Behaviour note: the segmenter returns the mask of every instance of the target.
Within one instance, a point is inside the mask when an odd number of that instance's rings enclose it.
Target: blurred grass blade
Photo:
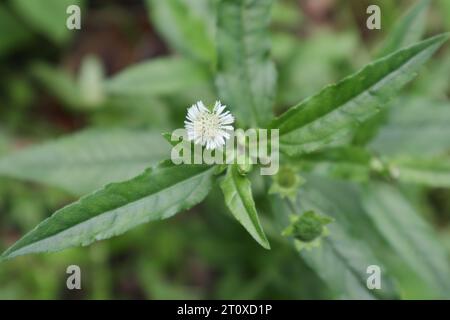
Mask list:
[[[394,26],[391,31],[390,30],[383,46],[377,55],[377,57],[381,57],[398,50],[405,46],[413,44],[421,39],[425,31],[425,26],[427,14],[427,10],[431,0],[419,0],[413,7],[408,10],[405,14]]]
[[[272,109],[275,97],[276,77],[276,72],[273,62],[269,59],[270,43],[268,27],[270,22],[270,13],[273,0],[221,0],[218,5],[217,30],[217,43],[218,57],[216,82],[220,97],[237,116],[237,121],[248,126],[264,126],[269,122],[273,114]]]
[[[136,64],[128,68],[111,78],[106,80],[105,85],[106,92],[112,95],[121,95],[125,96],[142,95],[149,96],[156,95],[175,94],[181,90],[205,84],[209,82],[209,76],[204,69],[190,61],[181,58],[171,57],[166,58],[159,58]]]
[[[265,235],[259,220],[251,190],[251,184],[247,177],[241,175],[238,171],[238,165],[229,165],[226,175],[220,185],[224,195],[226,204],[233,215],[250,234],[260,245],[266,249],[270,249],[269,243]]]
[[[443,22],[446,23],[447,29],[449,29],[450,27],[450,2],[446,0],[440,0],[437,2],[441,13],[443,18]]]
[[[443,34],[425,40],[405,49],[396,52],[386,57],[373,62],[358,72],[346,78],[334,85],[327,87],[316,95],[307,99],[290,109],[272,122],[271,127],[280,129],[280,150],[290,155],[306,153],[314,151],[332,143],[338,138],[345,136],[357,125],[377,113],[385,104],[390,97],[397,93],[407,83],[413,79],[420,68],[448,38],[448,34]]]
[[[58,44],[62,44],[68,40],[70,36],[76,33],[66,27],[66,20],[69,15],[65,12],[70,5],[77,5],[83,8],[84,1],[80,0],[41,0],[37,1],[21,0],[10,1],[12,6],[32,28],[43,34],[53,41]],[[83,24],[83,14],[81,18]]]
[[[401,158],[390,161],[390,165],[394,168],[398,175],[398,179],[404,182],[417,184],[432,187],[450,188],[450,158],[423,159],[419,158]]]
[[[215,58],[215,50],[213,38],[214,14],[212,7],[213,2],[206,0],[146,0],[151,20],[169,45],[178,51],[206,63],[211,65]]]
[[[26,43],[32,39],[32,35],[31,31],[26,29],[26,27],[21,24],[20,20],[15,17],[5,5],[4,3],[0,3],[0,57],[5,55],[9,53],[17,48],[22,46]]]
[[[355,31],[351,30],[337,33],[330,30],[321,30],[312,37],[300,40],[295,36],[288,33],[276,32],[272,37],[273,48],[272,52],[277,65],[278,74],[277,93],[277,107],[284,108],[295,104],[307,97],[316,93],[318,89],[323,87],[340,79],[341,75],[351,73],[367,60],[362,60],[361,47],[359,44],[359,36]],[[353,59],[348,59],[350,55]]]
[[[213,180],[214,167],[199,165],[173,165],[169,160],[157,166],[130,180],[118,183],[111,184],[59,210],[18,241],[2,255],[3,260],[22,255],[33,253],[57,251],[74,246],[87,245],[93,242],[119,235],[138,225],[149,221],[169,218],[178,212],[189,208],[203,200],[210,190]]]
[[[28,180],[59,187],[78,195],[93,191],[101,187],[107,183],[129,179],[140,173],[146,168],[168,157],[171,148],[158,133],[150,131],[112,130],[89,130],[39,145],[34,146],[7,156],[0,159],[0,174],[16,178]]]
[[[77,82],[82,99],[85,106],[89,108],[94,108],[101,105],[104,102],[105,96],[103,88],[104,75],[105,71],[101,60],[97,56],[93,55],[88,55],[82,60],[78,77]]]
[[[305,155],[298,159],[298,164],[303,172],[309,172],[321,176],[325,176],[361,182],[366,182],[370,180],[372,174],[392,178],[398,181],[432,187],[450,188],[450,159],[446,156],[430,158],[425,158],[416,156],[376,157],[372,155],[364,149],[355,147],[341,147],[339,148],[330,148],[320,152],[315,152]]]
[[[31,72],[36,79],[50,92],[50,94],[56,97],[65,105],[73,109],[77,109],[83,106],[83,101],[81,95],[80,89],[77,83],[70,73],[62,69],[43,63],[38,63],[31,65]]]
[[[103,67],[98,59],[94,56],[87,56],[82,62],[78,79],[67,71],[63,69],[41,62],[32,63],[30,70],[34,78],[44,86],[48,90],[50,94],[60,100],[63,105],[75,110],[86,110],[95,108],[101,106],[104,101],[103,82]]]
[[[379,183],[368,186],[365,196],[364,205],[370,217],[375,224],[379,231],[396,251],[399,256],[421,277],[422,277],[440,298],[449,297],[450,289],[450,282],[448,277],[448,273],[450,266],[447,253],[442,245],[429,225],[425,223],[416,211],[406,199],[394,188],[386,184]]]

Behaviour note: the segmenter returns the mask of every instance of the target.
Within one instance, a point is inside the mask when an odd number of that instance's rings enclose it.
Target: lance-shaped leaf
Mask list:
[[[127,96],[140,95],[148,96],[170,94],[185,89],[207,84],[209,80],[209,76],[202,67],[185,59],[169,57],[154,59],[134,65],[126,69],[109,79],[105,83],[105,91],[111,95]]]
[[[365,195],[364,205],[368,214],[380,232],[403,260],[433,289],[440,298],[448,298],[450,291],[450,282],[448,276],[448,272],[450,268],[449,258],[445,249],[430,226],[424,221],[408,201],[394,188],[386,184],[373,184],[369,186]]]
[[[215,50],[213,38],[214,14],[212,7],[214,3],[208,0],[197,0],[193,1],[179,0],[146,0],[152,22],[170,46],[182,53],[184,53],[205,63],[211,64],[214,60],[215,56]]]
[[[178,212],[189,208],[203,200],[212,186],[213,180],[214,167],[201,165],[174,165],[169,160],[155,167],[147,170],[142,174],[128,181],[111,184],[59,210],[18,241],[3,254],[1,258],[6,259],[32,253],[56,251],[77,245],[87,245],[95,241],[109,238],[121,234],[138,225],[149,221],[169,218]]]
[[[33,146],[4,157],[0,159],[0,175],[32,181],[62,188],[75,194],[81,194],[94,191],[108,183],[129,179],[137,175],[147,168],[168,157],[170,153],[170,147],[158,133],[148,131],[116,130],[89,130],[39,145]]]
[[[247,177],[240,174],[237,165],[230,165],[224,178],[220,185],[224,195],[226,204],[233,215],[260,245],[266,249],[270,249],[270,246],[259,220],[258,215],[251,191],[251,184]]]
[[[218,55],[216,84],[218,88],[220,97],[237,116],[237,120],[247,125],[254,126],[267,124],[272,115],[272,108],[275,95],[276,71],[273,63],[269,58],[270,42],[268,28],[270,20],[270,12],[273,0],[221,0],[218,5],[217,30],[217,45]]]
[[[427,10],[429,6],[430,0],[420,0],[406,12],[404,16],[397,22],[389,33],[387,38],[383,46],[377,56],[380,57],[391,53],[403,47],[411,44],[420,40],[425,30],[425,26]]]
[[[319,149],[347,135],[352,128],[374,115],[382,108],[389,98],[395,94],[407,83],[412,80],[420,68],[431,56],[448,38],[448,34],[436,36],[394,53],[370,64],[358,72],[344,79],[335,85],[329,86],[316,95],[307,99],[290,109],[272,122],[271,127],[280,129],[280,150],[291,155],[306,153]]]

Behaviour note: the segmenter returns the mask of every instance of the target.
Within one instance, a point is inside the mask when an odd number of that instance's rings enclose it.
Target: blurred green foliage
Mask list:
[[[355,148],[367,142],[368,149],[383,160],[385,155],[397,159],[391,165],[404,166],[409,157],[431,158],[439,162],[437,166],[427,163],[409,175],[410,181],[387,181],[399,187],[394,189],[383,182],[369,185],[350,182],[364,180],[373,173],[355,170],[355,164],[367,163],[365,154],[358,150],[336,156],[337,163],[319,162],[321,155],[312,155],[313,165],[305,159],[298,166],[312,172],[294,205],[332,216],[340,224],[330,224],[330,231],[340,240],[336,244],[324,237],[320,250],[296,252],[272,223],[272,218],[283,220],[281,212],[291,210],[282,204],[271,208],[264,189],[271,182],[252,174],[253,192],[263,227],[271,243],[272,251],[263,250],[234,220],[223,205],[223,197],[216,189],[198,206],[170,220],[143,225],[121,236],[83,248],[76,248],[57,253],[23,257],[0,264],[0,299],[111,299],[184,299],[218,298],[233,299],[422,298],[449,297],[448,280],[439,278],[448,272],[448,255],[450,251],[449,131],[450,111],[450,56],[448,46],[439,52],[420,75],[375,123],[383,126],[364,126],[355,142]],[[0,3],[0,155],[7,155],[30,146],[28,157],[0,159],[0,229],[0,248],[2,252],[51,213],[107,182],[129,178],[163,158],[164,141],[156,132],[169,131],[180,126],[188,106],[200,99],[211,102],[215,99],[213,73],[216,56],[214,41],[216,1],[177,0],[163,1],[72,1],[48,0],[30,1],[8,0]],[[365,27],[367,1],[299,1],[279,0],[274,5],[271,26],[272,55],[278,71],[275,110],[280,113],[292,105],[353,72],[382,52],[395,51],[396,40],[385,40],[414,1],[369,1],[381,4],[383,15],[383,30],[370,33]],[[32,146],[62,136],[62,141],[84,139],[91,141],[93,150],[99,147],[110,150],[112,162],[104,164],[100,156],[77,168],[85,154],[74,145],[72,158],[68,159],[55,141],[44,146],[62,157],[51,157]],[[395,281],[387,280],[381,293],[367,293],[359,279],[366,276],[348,272],[360,261],[370,263],[381,260],[387,272]],[[423,35],[435,34],[449,29],[450,9],[446,0],[433,1],[426,12]],[[70,31],[65,27],[66,7],[69,3],[82,5],[82,31]],[[81,291],[66,290],[66,266],[78,264],[83,274]],[[106,131],[127,130],[127,137],[101,136]],[[58,167],[71,170],[72,177],[58,177]],[[430,186],[410,184],[415,179],[431,181]],[[127,145],[125,160],[118,144]],[[28,169],[14,172],[14,163]],[[19,182],[11,178],[23,177],[33,182]],[[93,168],[99,166],[105,169],[101,176]],[[433,243],[443,244],[446,249],[436,248]]]

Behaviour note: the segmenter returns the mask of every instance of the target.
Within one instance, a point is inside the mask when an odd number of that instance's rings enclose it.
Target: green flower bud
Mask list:
[[[321,220],[317,216],[314,212],[308,211],[302,215],[298,221],[294,226],[294,237],[302,241],[309,242],[315,239],[321,235],[323,231],[323,225]]]
[[[303,242],[311,242],[317,239],[325,234],[325,225],[333,221],[333,219],[327,216],[317,214],[312,211],[308,211],[299,216],[297,215],[292,217],[291,225],[283,232],[283,235],[288,236],[292,236],[299,240]]]
[[[297,193],[298,189],[304,182],[303,178],[297,174],[297,170],[290,166],[282,166],[274,177],[273,183],[270,188],[269,191],[270,194],[279,194],[282,198],[287,197],[291,199],[294,199]]]

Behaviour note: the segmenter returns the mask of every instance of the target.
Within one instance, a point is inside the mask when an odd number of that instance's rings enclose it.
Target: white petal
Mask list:
[[[188,137],[189,140],[206,147],[208,149],[214,149],[223,146],[226,140],[230,138],[230,133],[233,129],[234,118],[230,112],[226,110],[226,106],[222,105],[220,101],[216,101],[214,106],[213,111],[209,111],[205,106],[202,101],[198,101],[187,110],[186,120],[184,122]]]
[[[209,112],[209,110],[207,109],[202,101],[198,101],[196,104],[199,110],[199,112],[205,112],[203,111]]]

